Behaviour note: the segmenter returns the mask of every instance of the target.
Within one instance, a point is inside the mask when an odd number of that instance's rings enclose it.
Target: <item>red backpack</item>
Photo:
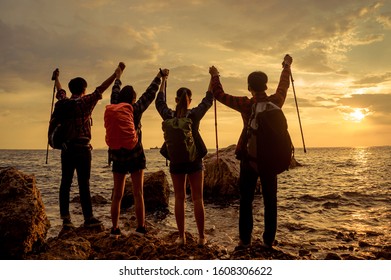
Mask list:
[[[105,136],[106,143],[109,147],[109,148],[114,150],[123,148],[126,149],[131,150],[137,145],[138,139],[137,131],[134,124],[133,106],[128,103],[120,103],[118,104],[113,104],[107,105],[104,115],[104,123],[106,130],[106,138]]]

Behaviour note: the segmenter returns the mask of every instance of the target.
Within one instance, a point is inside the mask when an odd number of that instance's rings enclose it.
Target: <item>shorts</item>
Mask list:
[[[175,174],[191,174],[200,171],[204,170],[204,167],[202,159],[200,159],[193,162],[185,163],[174,163],[170,162],[170,173]]]
[[[113,162],[112,167],[112,172],[117,173],[123,174],[132,173],[146,168],[146,160],[144,152],[142,148],[141,149],[125,150],[127,149],[115,150],[109,150],[110,157]]]

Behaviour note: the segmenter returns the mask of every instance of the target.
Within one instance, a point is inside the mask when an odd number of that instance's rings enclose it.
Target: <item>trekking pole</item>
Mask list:
[[[290,71],[290,75],[294,96],[296,107],[299,123],[300,129],[302,140],[303,145],[304,153],[306,153],[306,150],[304,138],[302,126],[300,117],[298,104],[297,101],[295,89],[294,85],[294,81],[291,70]]]
[[[167,97],[166,93],[167,89],[167,79],[165,80],[164,91],[164,100],[166,104],[167,102]],[[160,73],[162,77],[163,80],[164,76],[161,68],[159,68]],[[166,157],[166,166],[168,166],[168,161]],[[165,143],[164,144],[165,146]]]
[[[55,91],[56,85],[54,71],[51,79],[53,82],[54,80],[53,91],[52,97],[51,108],[49,121],[49,123],[53,112],[54,101]],[[49,139],[47,143],[46,156],[46,162],[44,163],[48,164],[48,160],[49,146]],[[56,71],[58,69],[57,67]]]
[[[217,106],[216,102],[217,104],[215,97],[214,99],[214,106],[215,122],[215,128],[216,144],[216,148],[217,164],[219,161],[219,153],[218,142],[218,138],[217,121]]]

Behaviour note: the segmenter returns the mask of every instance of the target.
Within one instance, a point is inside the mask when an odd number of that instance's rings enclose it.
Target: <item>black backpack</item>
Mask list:
[[[288,170],[290,165],[293,154],[293,147],[289,133],[286,119],[281,109],[276,105],[271,102],[260,102],[253,105],[252,114],[248,123],[247,136],[247,153],[250,164],[254,170],[259,173],[275,174],[279,174],[286,170]]]
[[[67,99],[56,101],[55,107],[50,120],[48,132],[48,142],[51,147],[55,149],[62,149],[66,148],[66,144],[71,140],[78,138],[78,130],[76,125],[76,121],[74,115],[76,107],[76,101],[72,99]]]

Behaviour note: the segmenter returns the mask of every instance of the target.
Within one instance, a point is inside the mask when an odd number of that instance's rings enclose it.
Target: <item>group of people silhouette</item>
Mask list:
[[[103,224],[93,214],[90,192],[91,154],[91,115],[97,103],[106,89],[113,84],[110,104],[130,104],[129,108],[136,133],[133,148],[109,149],[109,155],[112,162],[113,182],[113,191],[111,207],[112,228],[110,232],[111,236],[117,237],[121,235],[119,221],[121,201],[124,193],[126,175],[130,174],[132,180],[137,226],[135,233],[141,235],[147,234],[143,189],[146,160],[142,143],[141,119],[143,114],[155,99],[155,107],[163,120],[186,117],[191,119],[191,131],[197,153],[195,160],[179,163],[170,161],[169,170],[173,184],[175,199],[174,211],[179,237],[175,242],[179,245],[186,245],[185,223],[186,180],[190,183],[194,212],[198,233],[198,243],[201,247],[207,243],[205,232],[205,212],[203,196],[203,187],[204,175],[203,158],[208,152],[199,131],[200,122],[213,103],[214,99],[239,112],[244,124],[236,149],[235,154],[240,163],[239,188],[240,192],[239,235],[238,248],[246,248],[251,245],[253,225],[253,202],[257,179],[261,180],[264,209],[264,225],[263,242],[265,247],[271,248],[275,239],[277,224],[277,174],[258,171],[252,168],[246,155],[247,128],[254,103],[269,101],[281,108],[285,101],[290,82],[290,67],[292,63],[292,57],[286,54],[282,63],[282,70],[278,86],[275,93],[270,95],[266,94],[268,78],[264,72],[258,71],[250,73],[247,80],[250,96],[234,96],[225,92],[221,83],[218,69],[214,66],[209,67],[210,81],[205,96],[197,106],[191,108],[192,92],[189,88],[180,87],[175,94],[176,107],[171,110],[166,104],[166,83],[170,75],[168,69],[160,69],[144,93],[139,98],[131,85],[122,86],[121,76],[125,68],[125,64],[121,62],[110,76],[90,94],[86,94],[87,82],[79,76],[69,81],[68,86],[72,96],[68,97],[60,82],[58,68],[53,73],[57,102],[51,119],[59,118],[57,109],[61,104],[61,100],[74,100],[76,104],[75,109],[66,118],[72,118],[77,128],[76,135],[61,148],[61,182],[59,194],[60,214],[64,227],[73,227],[69,208],[70,190],[73,177],[76,170],[85,227],[94,227]]]

